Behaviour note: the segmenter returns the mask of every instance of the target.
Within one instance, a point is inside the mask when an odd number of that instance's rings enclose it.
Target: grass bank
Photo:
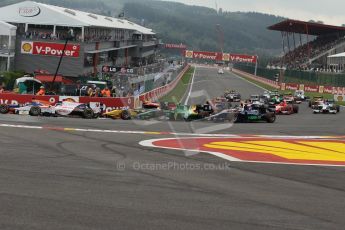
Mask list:
[[[239,76],[247,80],[248,81],[253,83],[257,85],[270,91],[276,90],[275,88],[266,84],[252,79],[245,76],[241,74],[236,74]],[[319,93],[305,92],[305,95],[310,97],[311,98],[317,96],[322,96],[326,99],[334,99],[334,97],[332,94],[322,93],[324,94]],[[291,90],[279,90],[278,89],[279,93],[283,94],[285,93],[292,92]],[[345,106],[345,102],[337,102],[337,104]]]
[[[161,98],[159,101],[169,102],[173,102],[178,103],[182,100],[187,91],[189,87],[190,82],[191,82],[194,71],[194,67],[190,67],[188,71],[183,75],[181,79],[177,84],[173,90],[168,94]]]

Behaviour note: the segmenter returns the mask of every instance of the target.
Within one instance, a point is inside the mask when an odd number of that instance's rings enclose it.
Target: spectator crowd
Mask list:
[[[345,42],[345,36],[331,35],[325,36],[319,36],[314,40],[308,43],[302,45],[293,50],[288,52],[281,58],[283,60],[275,60],[268,66],[276,68],[276,67],[289,69],[306,70],[310,70],[312,67],[308,64],[309,60],[314,58],[322,54],[340,44]],[[319,67],[320,70],[325,68]]]

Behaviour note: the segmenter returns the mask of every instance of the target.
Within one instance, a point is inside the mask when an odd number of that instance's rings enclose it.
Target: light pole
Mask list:
[[[51,86],[51,91],[55,90],[54,89],[54,85],[59,69],[62,62],[63,57],[65,53],[68,42],[70,40],[74,38],[74,33],[73,29],[70,29],[68,32],[64,46],[62,53],[60,57],[58,65],[52,81]]]

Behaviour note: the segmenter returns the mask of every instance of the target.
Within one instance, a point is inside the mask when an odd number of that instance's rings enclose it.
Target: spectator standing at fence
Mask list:
[[[117,91],[117,95],[120,97],[123,97],[123,87],[119,87],[121,88]]]
[[[43,86],[41,86],[39,91],[38,91],[36,95],[39,96],[44,96],[46,93],[45,87]]]
[[[105,87],[101,92],[102,96],[105,97],[111,97],[111,92],[108,87]]]
[[[113,97],[117,97],[117,90],[116,86],[113,86],[111,92]]]
[[[95,94],[94,92],[95,96],[96,97],[102,97],[103,96],[101,92],[101,90],[98,86],[95,90]]]
[[[94,97],[95,95],[94,96],[94,91],[92,87],[89,87],[87,93],[89,97]]]

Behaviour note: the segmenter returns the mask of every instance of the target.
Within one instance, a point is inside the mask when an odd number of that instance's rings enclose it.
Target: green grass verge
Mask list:
[[[183,75],[181,79],[170,93],[159,99],[159,101],[164,102],[172,102],[179,103],[182,99],[189,87],[188,87],[192,79],[192,78],[194,71],[194,67],[190,67],[188,71]]]
[[[251,82],[270,91],[276,90],[275,88],[270,86],[266,84],[252,79],[245,76],[241,74],[236,74],[243,78],[250,82]],[[334,95],[325,93],[321,94],[322,93],[305,92],[305,95],[311,98],[317,96],[322,96],[326,99],[334,99]],[[292,92],[291,90],[279,90],[278,89],[279,93],[283,94],[285,93]],[[345,102],[337,102],[337,104],[345,106]]]

